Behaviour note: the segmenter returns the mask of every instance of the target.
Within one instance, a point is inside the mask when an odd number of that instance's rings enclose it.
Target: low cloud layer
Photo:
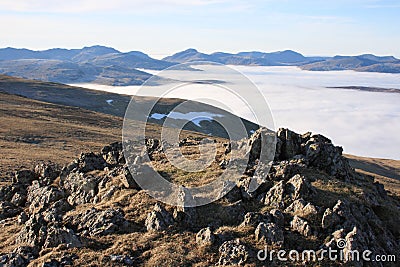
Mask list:
[[[290,67],[234,67],[250,78],[258,86],[265,96],[271,108],[276,128],[281,127],[287,127],[299,132],[311,131],[315,133],[321,133],[331,138],[336,145],[343,146],[345,153],[372,157],[400,159],[400,153],[398,149],[400,145],[400,94],[373,92],[365,92],[350,90],[324,88],[330,86],[370,86],[388,88],[400,88],[400,75],[375,73],[361,73],[349,71],[333,72],[309,72]],[[207,90],[207,85],[191,85],[170,95],[170,97],[178,97],[186,99],[196,99],[200,101],[217,105],[214,99],[221,100],[235,114],[254,121],[254,118],[248,108],[232,96],[224,95],[218,90]],[[113,87],[93,85],[85,85],[90,88],[128,94],[136,94],[139,87]],[[150,88],[145,91],[145,95],[155,95]],[[204,99],[204,95],[208,96],[210,100]]]

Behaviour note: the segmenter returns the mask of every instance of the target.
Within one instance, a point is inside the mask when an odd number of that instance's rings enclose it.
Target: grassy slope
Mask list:
[[[384,185],[386,190],[395,195],[400,196],[400,160],[383,159],[369,158],[350,155],[344,155],[349,159],[351,166],[355,168],[358,172],[369,175],[373,176],[378,181]]]

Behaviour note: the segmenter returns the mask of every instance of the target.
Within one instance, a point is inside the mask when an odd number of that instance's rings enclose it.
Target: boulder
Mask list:
[[[37,165],[36,165],[34,169],[35,175],[40,178],[39,179],[41,185],[49,185],[60,175],[60,171],[57,165],[56,164],[48,163],[42,163]]]
[[[89,153],[81,153],[80,157],[76,161],[79,171],[84,173],[89,172],[95,170],[103,170],[107,165],[107,164],[103,157],[100,155],[91,152]]]
[[[28,219],[17,236],[16,239],[16,244],[26,244],[30,246],[38,247],[42,246],[46,238],[47,230],[47,226],[41,214],[34,214]]]
[[[240,225],[240,227],[246,227],[250,226],[251,227],[255,227],[261,222],[265,222],[267,218],[262,214],[257,212],[249,212],[245,214],[243,221]]]

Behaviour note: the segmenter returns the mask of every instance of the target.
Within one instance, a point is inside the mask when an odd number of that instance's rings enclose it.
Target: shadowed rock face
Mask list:
[[[336,248],[336,242],[341,239],[347,240],[343,251],[368,249],[378,254],[397,254],[400,248],[398,227],[399,219],[397,200],[387,196],[385,190],[369,178],[357,174],[342,155],[342,149],[333,145],[326,137],[309,133],[301,135],[286,129],[278,129],[275,158],[269,171],[259,162],[260,150],[258,139],[269,132],[260,128],[250,139],[240,144],[247,144],[251,159],[247,171],[227,195],[214,203],[199,207],[171,207],[148,198],[145,193],[135,182],[134,177],[143,175],[148,166],[143,163],[141,150],[133,161],[135,173],[129,173],[120,143],[114,143],[105,147],[98,153],[83,153],[75,160],[62,169],[53,164],[40,164],[33,170],[16,171],[12,184],[0,187],[0,224],[15,223],[18,230],[13,236],[15,247],[0,255],[0,266],[26,266],[37,258],[41,259],[46,251],[51,248],[60,253],[47,260],[49,264],[64,261],[76,265],[82,264],[81,252],[73,249],[79,247],[102,255],[97,265],[123,264],[136,266],[154,264],[145,256],[161,244],[171,250],[181,247],[198,251],[202,256],[195,260],[180,255],[180,261],[186,264],[201,263],[208,265],[229,265],[260,264],[255,256],[259,248],[266,245],[287,249],[309,249]],[[148,139],[146,143],[154,163],[166,174],[169,166],[163,155],[165,149],[158,140]],[[248,192],[248,181],[252,175],[263,182],[256,191]],[[126,246],[131,247],[131,242],[141,243],[141,250],[134,253],[125,252]],[[200,143],[201,139],[180,143],[182,149],[190,149]],[[229,160],[230,149],[224,145],[220,160]],[[220,164],[215,164],[215,171],[224,171]],[[184,204],[189,195],[178,196]],[[185,238],[183,243],[176,242],[181,238]],[[186,177],[191,178],[194,173],[188,173]],[[142,244],[142,238],[150,238]],[[375,262],[370,266],[381,266]]]

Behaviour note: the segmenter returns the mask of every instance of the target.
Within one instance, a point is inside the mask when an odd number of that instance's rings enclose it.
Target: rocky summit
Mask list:
[[[333,260],[323,256],[319,262],[304,258],[282,263],[276,256],[260,259],[260,251],[271,250],[299,251],[314,250],[318,255],[331,248],[337,255],[356,250],[361,252],[368,250],[374,255],[395,255],[399,260],[400,236],[400,207],[398,199],[388,195],[382,185],[374,181],[372,177],[356,173],[342,155],[342,149],[336,146],[326,137],[309,133],[299,134],[287,129],[279,129],[276,134],[276,154],[269,169],[260,162],[260,141],[268,131],[259,128],[245,143],[251,156],[247,170],[230,192],[217,201],[207,205],[191,208],[166,205],[151,198],[135,181],[135,176],[143,175],[147,168],[139,156],[135,160],[135,173],[129,172],[120,142],[105,146],[100,152],[85,152],[67,166],[61,167],[54,163],[43,163],[30,170],[17,170],[11,183],[0,188],[0,223],[2,230],[0,241],[0,266],[8,267],[27,266],[245,266],[285,266],[306,264],[317,266],[390,266],[390,263],[355,261],[338,257]],[[218,140],[223,151],[219,153],[215,163],[200,176],[196,173],[183,173],[173,169],[165,158],[163,144],[159,140],[149,139],[146,143],[153,166],[165,179],[186,185],[198,185],[205,184],[222,172],[229,160],[231,143]],[[180,143],[180,148],[192,156],[197,153],[201,138],[188,138]],[[257,178],[260,185],[255,191],[249,191],[248,182],[250,177]]]

